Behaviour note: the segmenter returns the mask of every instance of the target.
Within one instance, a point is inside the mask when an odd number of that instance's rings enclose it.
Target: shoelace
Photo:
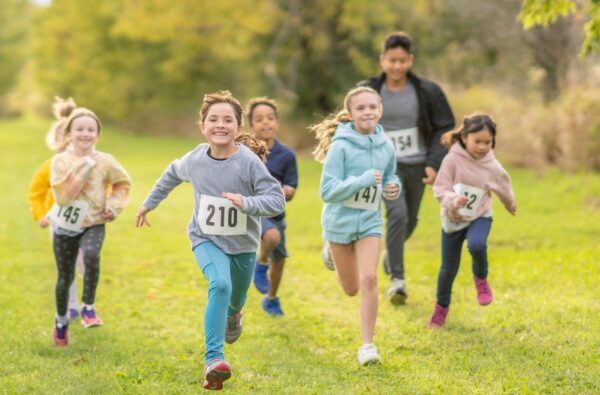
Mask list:
[[[84,309],[82,313],[83,314],[87,317],[90,318],[96,318],[95,310],[91,309],[93,310]]]

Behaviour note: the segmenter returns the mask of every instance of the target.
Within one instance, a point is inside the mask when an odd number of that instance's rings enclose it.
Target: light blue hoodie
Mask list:
[[[381,234],[382,221],[380,203],[374,211],[349,207],[345,202],[356,197],[363,196],[363,192],[356,194],[363,188],[375,186],[376,182],[373,170],[378,169],[382,175],[382,187],[390,182],[402,187],[396,173],[396,162],[393,145],[383,131],[381,126],[377,125],[374,133],[366,135],[355,132],[353,122],[339,124],[332,140],[332,144],[327,154],[323,169],[320,186],[320,195],[325,204],[323,208],[321,223],[324,231],[325,240],[341,243],[349,243],[371,234]],[[371,188],[365,192],[368,199],[368,193],[375,190]],[[381,194],[381,187],[376,191]]]

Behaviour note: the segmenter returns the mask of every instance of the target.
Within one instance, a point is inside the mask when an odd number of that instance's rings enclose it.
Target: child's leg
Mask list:
[[[230,271],[230,258],[212,242],[204,242],[194,248],[193,252],[198,265],[209,282],[208,293],[208,298],[205,310],[204,328],[205,330],[205,360],[207,363],[215,358],[224,359],[223,348],[227,316],[227,307],[229,303],[232,289]]]
[[[280,231],[275,226],[263,232],[261,239],[259,251],[258,261],[263,263],[267,263],[269,258],[276,247],[280,244],[281,238]]]
[[[248,289],[252,280],[252,275],[254,271],[254,267],[256,260],[256,253],[240,253],[242,254],[231,255],[231,266],[230,270],[231,284],[231,295],[228,304],[228,315],[232,315],[240,311],[243,307],[246,301]]]
[[[470,225],[466,233],[467,242],[467,246],[472,257],[472,270],[475,277],[483,279],[487,278],[488,272],[487,245],[487,241],[491,228],[492,218],[478,218]]]
[[[442,263],[438,277],[437,296],[437,304],[446,307],[451,303],[451,297],[452,285],[459,268],[462,247],[466,233],[466,228],[452,233],[447,233],[442,230]]]
[[[96,290],[98,285],[100,272],[99,268],[100,260],[100,253],[105,236],[105,225],[96,225],[85,230],[80,240],[79,246],[83,254],[84,264],[85,270],[83,286],[83,296],[82,300],[85,305],[94,305]]]
[[[281,257],[277,256],[279,257],[273,259],[270,266],[269,275],[269,281],[270,285],[268,295],[269,298],[275,298],[277,295],[278,289],[281,282],[285,261],[285,257]]]
[[[68,289],[73,280],[75,269],[75,263],[77,254],[79,247],[79,236],[72,237],[54,234],[53,241],[53,247],[57,270],[57,282],[55,288],[55,294],[57,315],[65,320],[68,307]]]
[[[380,237],[369,236],[355,242],[356,259],[360,277],[361,306],[360,307],[362,344],[367,344],[372,343],[373,339],[378,308],[377,268],[379,256],[379,249]]]
[[[339,283],[342,287],[345,293],[350,296],[355,296],[359,290],[359,275],[356,256],[355,247],[354,243],[342,244],[330,242],[330,246]]]
[[[73,280],[69,289],[69,296],[68,307],[70,311],[72,309],[78,311],[79,307],[76,281],[78,276],[74,275]],[[83,273],[83,267],[84,269],[83,260],[83,253],[81,249],[79,249],[76,260],[76,273]]]

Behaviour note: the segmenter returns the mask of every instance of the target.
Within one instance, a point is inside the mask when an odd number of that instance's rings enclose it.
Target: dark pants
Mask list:
[[[487,247],[487,239],[491,230],[492,218],[488,217],[486,218],[480,217],[471,223],[467,228],[451,233],[447,233],[442,230],[442,263],[438,277],[437,296],[437,303],[444,307],[450,306],[451,298],[452,285],[458,271],[460,263],[462,247],[464,240],[467,239],[467,246],[472,258],[472,269],[473,275],[479,278],[487,278],[488,272]]]
[[[96,289],[98,284],[99,278],[100,251],[102,247],[105,235],[105,227],[103,224],[86,228],[82,233],[75,236],[70,236],[53,234],[53,247],[58,274],[55,292],[57,313],[62,316],[66,315],[68,306],[69,288],[73,280],[75,273],[75,267],[78,250],[81,248],[83,252],[85,270],[84,274],[83,303],[90,305],[94,304]]]
[[[386,208],[386,243],[387,257],[390,268],[390,278],[404,279],[404,244],[410,237],[417,226],[419,209],[423,196],[425,185],[422,180],[425,176],[425,164],[406,165],[398,163],[397,174],[402,184],[402,191],[398,199],[392,201],[384,200]]]

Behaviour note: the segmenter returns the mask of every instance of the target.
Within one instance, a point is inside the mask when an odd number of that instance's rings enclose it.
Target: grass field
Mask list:
[[[483,308],[476,303],[467,252],[454,286],[453,302],[445,330],[429,331],[425,326],[433,308],[439,257],[439,208],[428,187],[422,207],[420,225],[407,246],[408,305],[396,309],[384,299],[389,280],[380,275],[380,308],[375,339],[383,359],[383,365],[361,369],[355,361],[359,338],[358,298],[346,298],[335,280],[335,274],[324,269],[320,259],[321,236],[318,185],[320,166],[309,158],[300,159],[300,185],[297,196],[288,206],[288,248],[290,255],[280,293],[286,316],[277,320],[266,316],[260,307],[261,296],[251,288],[244,321],[244,332],[237,344],[224,346],[235,375],[226,384],[224,393],[392,394],[469,393],[600,393],[600,176],[596,174],[567,175],[550,171],[542,177],[530,171],[511,169],[518,201],[518,215],[514,219],[497,204],[489,243],[490,279],[495,298],[493,305]],[[185,229],[193,208],[191,186],[182,184],[149,218],[153,227],[136,230],[133,219],[138,206],[168,163],[194,147],[197,141],[136,136],[108,129],[101,135],[98,149],[114,154],[130,173],[134,182],[130,205],[119,220],[107,227],[96,306],[106,324],[99,329],[85,330],[79,325],[71,325],[71,345],[59,349],[52,344],[55,270],[47,231],[38,229],[27,209],[26,196],[29,180],[36,167],[51,154],[42,143],[50,121],[44,120],[0,121],[0,184],[4,191],[0,200],[0,393],[94,394],[131,393],[182,394],[202,392],[203,347],[202,328],[206,283],[190,252]]]

